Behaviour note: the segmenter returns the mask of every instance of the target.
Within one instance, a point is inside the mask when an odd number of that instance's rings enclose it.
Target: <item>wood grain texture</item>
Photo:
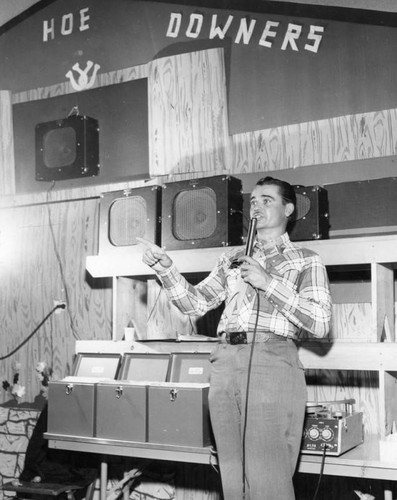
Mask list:
[[[397,109],[390,109],[377,112],[362,113],[340,117],[330,117],[329,119],[245,133],[233,136],[232,141],[232,160],[231,173],[243,173],[285,169],[318,164],[323,164],[396,155]]]
[[[17,104],[30,101],[49,98],[67,94],[76,93],[76,91],[72,86],[69,81],[66,81],[46,87],[42,87],[12,94],[12,104]],[[91,88],[95,88],[134,80],[147,77],[147,65],[140,65],[134,67],[126,68],[114,71],[108,73],[98,74],[94,83]]]
[[[146,280],[138,280],[125,277],[117,277],[116,320],[115,331],[117,340],[122,340],[124,335],[124,328],[128,326],[132,322],[135,326],[137,338],[141,340],[147,339],[147,301],[148,285]]]
[[[0,90],[0,195],[14,194],[15,190],[15,175],[14,152],[13,127],[11,93],[12,92]]]
[[[380,391],[379,376],[377,372],[363,371],[319,370],[306,370],[306,376],[308,387],[308,401],[329,402],[353,398],[356,402],[354,410],[363,412],[363,421],[365,434],[380,434],[383,424],[379,410],[379,405],[381,404],[379,392]],[[340,409],[340,407],[335,406],[335,409]]]
[[[163,339],[167,338],[174,339],[180,334],[188,335],[196,332],[194,319],[181,313],[169,300],[160,286],[158,280],[148,280],[147,317],[147,339],[154,339],[158,338]]]
[[[227,121],[226,81],[223,60],[223,49],[211,49],[209,50],[196,52],[158,59],[150,63],[149,72],[149,142],[150,174],[155,175],[164,175],[176,172],[212,172],[224,169],[229,162],[226,156],[229,143]]]
[[[2,363],[2,376],[8,380],[12,379],[12,364],[18,360],[21,364],[20,381],[27,391],[25,400],[32,401],[38,395],[39,387],[34,369],[37,362],[44,361],[54,369],[54,377],[58,379],[70,374],[76,339],[109,339],[111,326],[111,290],[108,279],[92,281],[86,276],[85,261],[87,253],[92,253],[97,235],[98,211],[97,200],[83,200],[75,202],[54,203],[0,210],[0,230],[3,238],[0,253],[0,318],[4,340],[0,355],[4,356],[20,346],[54,307],[54,299],[67,302],[67,311],[52,314],[25,345]],[[3,391],[0,397],[8,399]]]
[[[68,295],[68,311],[52,315],[31,340],[1,366],[1,377],[10,380],[13,373],[12,362],[21,362],[21,383],[27,387],[26,401],[32,401],[41,389],[34,372],[35,362],[43,360],[54,367],[54,378],[61,378],[70,373],[73,357],[75,336],[85,339],[111,339],[112,321],[112,289],[108,279],[91,279],[85,270],[85,257],[96,253],[99,196],[102,192],[143,186],[143,182],[129,182],[27,195],[11,196],[15,189],[10,177],[13,171],[12,160],[2,159],[0,165],[1,195],[0,208],[0,319],[2,326],[2,354],[9,353],[22,342],[52,308],[54,298],[65,299],[65,289]],[[338,117],[268,130],[252,131],[232,137],[228,136],[225,75],[222,50],[212,49],[198,53],[185,54],[156,60],[147,65],[125,69],[98,76],[95,86],[109,85],[147,76],[149,80],[150,170],[153,183],[187,179],[207,175],[249,173],[396,155],[397,109]],[[396,374],[380,379],[375,372],[316,371],[308,371],[309,399],[331,400],[354,396],[358,409],[364,412],[365,433],[378,433],[392,421],[396,411],[394,402],[380,412],[384,397],[395,401]],[[152,279],[147,283],[123,277],[119,284],[119,309],[116,316],[118,335],[122,336],[123,328],[131,318],[138,321],[147,338],[175,338],[178,333],[196,333],[198,323],[178,311],[166,298],[157,281]],[[335,303],[330,340],[337,342],[354,341],[369,342],[374,340],[371,303]],[[216,500],[218,496],[216,489],[205,489],[198,470],[183,469],[174,495],[177,500],[198,499]],[[36,89],[11,96],[13,104],[75,92],[67,81],[51,87]],[[2,144],[10,142],[2,125]],[[8,106],[6,96],[1,98],[1,110]],[[2,255],[5,241],[12,249]],[[49,223],[48,205],[51,213],[51,227]],[[65,280],[61,278],[60,260]],[[9,398],[2,392],[2,401]]]
[[[99,198],[101,194],[107,192],[141,187],[154,185],[158,183],[158,179],[155,178],[148,182],[140,181],[128,181],[113,183],[66,189],[55,189],[49,192],[42,192],[4,196],[0,197],[0,208],[16,207],[26,205],[40,204],[50,202],[68,201],[93,198]]]

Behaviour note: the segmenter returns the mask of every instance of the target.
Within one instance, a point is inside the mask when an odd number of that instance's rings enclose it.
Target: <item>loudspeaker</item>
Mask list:
[[[136,237],[142,237],[156,244],[160,245],[160,230],[161,186],[152,186],[111,192],[101,194],[100,211],[99,255],[111,254],[117,247],[131,247],[138,244]]]
[[[242,212],[243,202],[241,181],[237,178],[226,176],[215,176],[211,177],[166,184],[163,190],[162,201],[162,211],[161,244],[168,250],[242,245]]]
[[[397,234],[397,177],[384,178],[369,180],[347,182],[327,185],[330,210],[332,215],[330,237],[361,236],[391,234]]]
[[[86,116],[74,115],[64,119],[41,123],[37,124],[35,128],[36,150],[36,181],[52,181],[99,175],[99,130],[97,120]]]
[[[318,239],[325,239],[329,237],[328,195],[326,190],[319,186],[312,186],[308,187],[300,186],[293,186],[296,194],[297,202],[295,211],[287,228],[291,241],[300,241]],[[244,214],[246,219],[249,220],[250,214],[250,193],[244,193]]]
[[[297,200],[296,209],[287,228],[291,241],[298,241],[318,239],[328,239],[329,233],[328,195],[326,190],[319,186],[312,186],[308,187],[300,186],[294,186]]]

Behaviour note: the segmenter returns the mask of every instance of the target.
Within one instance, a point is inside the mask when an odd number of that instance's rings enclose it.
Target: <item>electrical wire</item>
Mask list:
[[[71,329],[73,335],[76,340],[80,340],[80,337],[77,332],[74,325],[74,321],[72,316],[68,291],[68,287],[66,281],[62,261],[58,249],[53,225],[51,212],[50,205],[49,194],[55,185],[55,181],[54,180],[50,188],[47,192],[47,201],[46,206],[48,214],[48,219],[51,237],[53,242],[54,252],[57,260],[65,295],[65,300],[67,307],[66,307]]]
[[[312,500],[316,500],[319,490],[321,482],[323,475],[324,468],[325,464],[325,459],[327,446],[325,443],[324,448],[324,452],[323,450],[321,465],[319,478],[318,480],[316,489]]]
[[[26,344],[46,321],[56,310],[60,308],[62,309],[66,308],[64,304],[57,304],[44,318],[39,324],[28,336],[25,340],[9,353],[6,355],[0,357],[0,361],[2,361],[12,356],[13,355]]]
[[[250,383],[252,363],[254,348],[256,337],[258,323],[259,319],[260,301],[259,289],[254,288],[256,294],[257,300],[256,318],[254,327],[249,360],[247,374],[246,392],[246,396],[244,414],[244,421],[242,439],[242,460],[243,478],[242,476],[243,484],[243,500],[245,499],[246,477],[246,432],[247,428],[248,406]]]
[[[149,314],[147,320],[147,324],[151,318],[153,313],[155,309],[159,299],[162,291],[162,287],[159,287],[159,291],[156,298],[154,303]]]

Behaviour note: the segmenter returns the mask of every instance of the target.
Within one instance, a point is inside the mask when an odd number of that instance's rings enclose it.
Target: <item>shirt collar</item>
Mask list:
[[[275,250],[278,253],[283,253],[286,247],[289,243],[289,236],[287,232],[273,240],[266,242],[262,242],[256,238],[255,243],[255,247],[261,250],[265,253],[270,253]]]

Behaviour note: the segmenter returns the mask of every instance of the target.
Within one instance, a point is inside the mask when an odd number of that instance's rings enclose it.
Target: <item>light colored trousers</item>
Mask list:
[[[216,346],[211,355],[212,366],[209,399],[211,421],[215,439],[219,462],[224,500],[243,500],[243,477],[245,477],[245,500],[295,500],[292,478],[295,470],[300,448],[307,394],[304,370],[298,358],[297,348],[293,340],[283,341],[270,340],[262,343],[255,343],[251,371],[248,395],[247,420],[245,436],[245,474],[243,475],[243,436],[247,382],[247,372],[252,344],[231,345],[222,343]]]

